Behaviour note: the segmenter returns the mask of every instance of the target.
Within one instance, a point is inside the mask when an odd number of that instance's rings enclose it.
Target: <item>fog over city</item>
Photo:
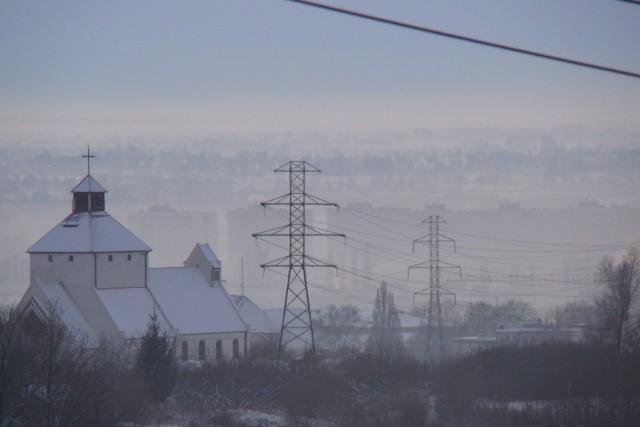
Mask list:
[[[0,425],[353,426],[640,425],[640,78],[640,7],[638,1],[557,0],[291,1],[278,0],[30,1],[0,1]]]
[[[306,160],[323,171],[308,176],[307,190],[341,207],[309,209],[310,222],[348,235],[346,242],[310,238],[309,253],[342,267],[310,274],[312,306],[347,302],[370,306],[380,280],[389,282],[404,310],[413,306],[413,294],[425,288],[428,278],[416,270],[407,279],[407,267],[428,259],[428,249],[411,243],[429,231],[420,222],[432,214],[447,220],[441,231],[456,241],[457,252],[443,243],[442,259],[461,267],[461,271],[443,271],[443,283],[459,301],[523,298],[541,310],[550,305],[593,296],[592,276],[603,256],[615,256],[640,237],[638,179],[640,90],[636,79],[531,58],[385,26],[285,2],[243,2],[177,3],[97,3],[81,9],[67,2],[52,4],[5,3],[0,6],[2,65],[0,117],[3,298],[15,300],[28,283],[26,247],[70,212],[70,191],[87,170],[81,155],[89,144],[95,156],[91,172],[108,190],[108,211],[152,246],[151,266],[180,265],[196,241],[207,240],[223,261],[224,278],[232,293],[246,292],[264,306],[280,306],[285,285],[283,277],[258,266],[286,252],[287,241],[254,241],[250,234],[287,222],[286,211],[259,208],[259,203],[288,192],[288,178],[272,171],[290,160]],[[367,2],[366,12],[621,68],[638,69],[637,19],[640,10],[623,4],[581,3],[579,8],[555,2],[515,2],[511,4],[460,2],[399,3]],[[356,2],[336,2],[341,7],[365,7]]]
[[[411,243],[429,232],[420,222],[432,214],[447,220],[440,232],[456,241],[456,253],[450,243],[441,243],[441,259],[461,267],[461,271],[443,269],[441,283],[460,304],[481,299],[493,303],[514,298],[524,299],[543,312],[547,307],[596,296],[594,277],[603,256],[615,257],[639,239],[640,201],[636,191],[640,183],[638,133],[574,127],[543,129],[480,129],[362,133],[329,132],[234,134],[160,142],[122,136],[93,142],[91,173],[107,188],[107,211],[152,247],[150,266],[180,266],[196,242],[208,242],[223,262],[223,278],[231,293],[244,293],[266,307],[279,307],[287,284],[282,272],[262,271],[260,265],[288,253],[288,239],[254,239],[251,234],[289,223],[287,209],[262,208],[259,203],[289,192],[288,175],[272,171],[292,159],[303,159],[320,168],[323,173],[307,175],[307,192],[338,204],[340,208],[308,207],[309,224],[347,235],[346,244],[341,238],[308,238],[308,253],[338,266],[337,270],[310,271],[311,306],[348,303],[370,310],[379,281],[388,281],[402,310],[411,310],[414,293],[428,287],[428,275],[416,270],[407,278],[407,267],[429,260],[428,247]],[[16,300],[28,284],[26,248],[71,212],[71,190],[86,172],[86,148],[81,141],[60,141],[53,135],[44,149],[37,141],[2,148],[2,238],[3,294]]]

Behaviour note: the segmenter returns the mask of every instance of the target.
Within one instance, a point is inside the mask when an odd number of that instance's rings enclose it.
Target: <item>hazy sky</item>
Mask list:
[[[133,1],[8,1],[0,1],[0,136],[57,132],[70,133],[195,134],[205,132],[269,130],[361,130],[462,127],[516,127],[576,125],[637,127],[640,110],[640,80],[514,54],[344,16],[281,0]],[[640,6],[612,0],[455,0],[325,1],[332,4],[447,31],[595,63],[640,72]]]

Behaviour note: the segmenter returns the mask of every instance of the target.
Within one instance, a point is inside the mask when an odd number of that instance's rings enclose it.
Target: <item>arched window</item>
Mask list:
[[[182,356],[182,361],[186,361],[188,358],[188,343],[185,341],[183,341],[182,344],[182,351],[181,358]]]
[[[223,354],[222,349],[222,344],[221,340],[217,340],[216,343],[216,359],[221,359]]]
[[[74,260],[74,259],[73,255],[69,255],[68,260],[69,262],[73,262]]]
[[[111,255],[108,256],[108,261],[111,262],[113,261],[113,256]]]
[[[234,339],[233,342],[233,357],[235,358],[239,357],[239,344],[238,339]]]
[[[199,343],[199,359],[200,361],[204,361],[205,359],[205,349],[206,351],[205,343],[202,339]]]
[[[53,255],[49,255],[48,258],[48,262],[53,262]]]
[[[128,254],[127,256],[127,260],[130,261],[132,260],[132,258],[131,254]]]

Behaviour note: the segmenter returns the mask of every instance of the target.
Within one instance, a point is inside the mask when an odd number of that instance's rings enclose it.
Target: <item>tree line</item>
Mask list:
[[[592,304],[574,303],[549,311],[548,318],[566,324],[596,317],[589,339],[579,343],[551,343],[525,347],[499,347],[433,365],[412,356],[409,342],[399,335],[399,319],[392,293],[384,283],[379,286],[372,313],[372,327],[358,351],[353,351],[353,336],[362,320],[360,312],[351,306],[331,307],[322,313],[317,323],[319,337],[336,349],[337,359],[283,357],[278,363],[273,346],[255,347],[250,357],[240,363],[206,361],[201,368],[178,367],[168,338],[163,336],[154,316],[150,318],[146,334],[137,342],[120,347],[105,341],[95,349],[69,335],[52,311],[38,324],[16,317],[9,309],[0,312],[0,426],[110,426],[120,424],[170,423],[197,426],[213,425],[246,426],[236,415],[243,408],[284,415],[289,425],[312,425],[316,419],[335,426],[379,426],[408,425],[423,426],[604,425],[627,426],[640,425],[640,306],[638,302],[640,250],[634,246],[621,259],[604,259],[599,270],[602,293]],[[530,307],[516,300],[489,307],[473,303],[460,317],[464,332],[489,330],[497,317],[514,319],[531,315]],[[479,320],[477,314],[487,312],[491,321]]]

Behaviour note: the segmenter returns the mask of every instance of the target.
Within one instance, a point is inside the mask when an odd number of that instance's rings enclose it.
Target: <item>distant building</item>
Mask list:
[[[84,339],[87,345],[97,347],[103,339],[121,342],[138,340],[145,332],[151,315],[155,313],[164,333],[173,340],[176,357],[183,360],[195,359],[204,360],[243,357],[248,349],[247,327],[241,315],[221,283],[221,263],[208,244],[196,244],[182,267],[148,268],[148,256],[151,248],[106,212],[106,191],[89,173],[73,190],[72,213],[28,249],[30,260],[30,285],[17,307],[17,313],[32,327],[37,327],[50,315],[56,316],[77,339]]]
[[[168,266],[173,265],[189,251],[194,241],[206,241],[217,247],[218,241],[218,218],[216,212],[180,211],[176,211],[168,205],[153,205],[146,211],[128,213],[128,224],[144,241],[149,243],[154,249],[152,260],[152,266]]]
[[[452,356],[455,357],[461,356],[478,351],[492,348],[496,346],[496,336],[488,334],[480,334],[476,336],[460,337],[451,338],[449,341],[450,343],[450,351]]]
[[[536,320],[504,323],[499,323],[496,330],[496,343],[501,346],[506,345],[513,345],[517,346],[538,344],[548,342],[578,342],[584,340],[586,331],[584,327],[577,326],[572,328],[558,327],[551,325],[544,325],[540,319]]]

